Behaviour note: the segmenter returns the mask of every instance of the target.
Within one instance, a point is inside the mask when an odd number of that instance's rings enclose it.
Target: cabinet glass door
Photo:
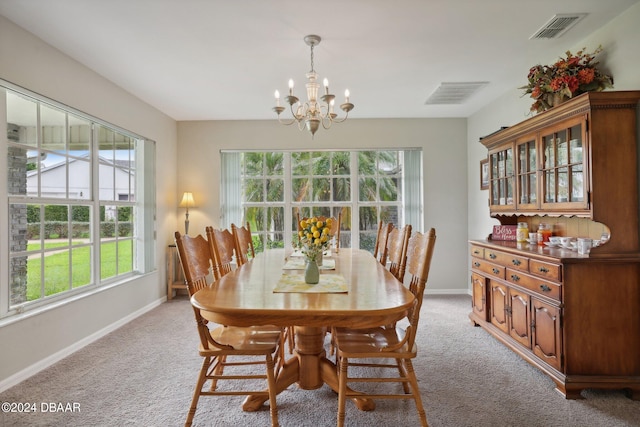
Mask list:
[[[543,181],[542,189],[543,193],[542,204],[549,208],[551,204],[555,209],[579,208],[583,209],[587,207],[587,191],[585,177],[583,122],[574,122],[555,129],[555,130],[541,137],[543,161],[542,177]]]
[[[513,147],[494,152],[489,154],[490,182],[490,204],[494,210],[500,210],[500,208],[511,209],[515,208],[514,197],[514,164]]]
[[[535,137],[525,138],[521,141],[516,142],[517,164],[517,201],[519,209],[536,209],[538,205],[537,188],[538,181],[537,176],[537,159],[536,142]]]

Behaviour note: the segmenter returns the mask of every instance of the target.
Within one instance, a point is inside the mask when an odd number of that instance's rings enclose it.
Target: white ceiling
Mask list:
[[[321,80],[328,77],[331,90],[342,103],[345,88],[349,88],[355,108],[349,116],[359,118],[468,117],[484,105],[508,91],[525,84],[528,70],[533,64],[553,62],[591,33],[640,0],[328,0],[317,2],[277,0],[0,0],[0,14],[177,120],[275,119],[273,91],[285,94],[289,77],[296,81],[296,96],[306,98],[301,89],[310,66],[310,50],[302,38],[308,34],[319,34],[323,40],[315,49],[315,68]],[[478,82],[490,82],[462,105],[425,105],[425,101],[442,82]],[[587,17],[559,38],[550,40],[528,40],[531,36],[554,15],[562,13],[588,13]],[[586,46],[590,52],[598,46]]]

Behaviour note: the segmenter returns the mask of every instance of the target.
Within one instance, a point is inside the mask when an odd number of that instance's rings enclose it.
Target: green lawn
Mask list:
[[[49,255],[44,258],[46,275],[44,286],[44,295],[47,296],[69,290],[69,251],[65,250],[61,252]],[[118,274],[132,271],[132,241],[121,241],[119,243],[117,264],[116,260],[116,242],[103,243],[101,249],[102,253],[101,278],[108,278],[116,275],[116,263],[118,266]],[[72,275],[71,286],[75,288],[89,284],[91,279],[90,270],[91,266],[90,255],[91,247],[71,248]],[[41,258],[29,259],[27,265],[27,300],[31,301],[41,297]],[[45,248],[53,248],[61,246],[66,246],[66,242],[45,243]],[[30,249],[39,248],[39,244],[30,245]]]

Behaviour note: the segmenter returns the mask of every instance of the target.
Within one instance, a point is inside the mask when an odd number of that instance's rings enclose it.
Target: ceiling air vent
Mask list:
[[[490,82],[442,82],[426,101],[425,105],[448,104],[462,104],[477,91],[488,84]]]
[[[546,24],[530,37],[530,39],[549,39],[558,38],[586,16],[587,16],[586,12],[581,14],[555,14]]]

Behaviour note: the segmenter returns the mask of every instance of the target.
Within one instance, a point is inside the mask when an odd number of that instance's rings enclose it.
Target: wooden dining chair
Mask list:
[[[205,230],[206,230],[207,237],[212,255],[213,267],[213,272],[216,280],[227,274],[233,270],[233,261],[236,248],[234,237],[228,229],[216,229],[211,226],[207,226]],[[236,259],[239,258],[236,252]]]
[[[373,255],[382,265],[386,267],[386,263],[388,254],[388,249],[387,244],[388,236],[394,226],[392,222],[386,223],[379,221],[378,230]]]
[[[393,228],[388,236],[387,244],[388,256],[387,258],[389,271],[401,282],[403,282],[406,268],[408,243],[411,235],[412,229],[412,225],[406,225],[401,228]]]
[[[407,316],[408,325],[405,329],[399,324],[394,328],[382,327],[363,329],[334,328],[334,337],[336,348],[336,357],[339,373],[338,427],[344,427],[347,398],[394,399],[413,399],[415,403],[422,427],[428,425],[412,361],[417,355],[417,348],[415,341],[423,298],[435,245],[436,235],[434,228],[426,233],[416,233],[409,239],[408,248],[407,270],[411,276],[409,287],[415,298]],[[383,393],[381,389],[356,390],[352,385],[358,383],[375,383],[402,383],[404,394],[390,393]],[[372,372],[378,374],[390,368],[397,376],[371,376]],[[352,375],[354,370],[364,369],[372,369],[361,373],[357,376]],[[348,390],[347,385],[352,386]]]
[[[236,255],[237,262],[238,266],[243,265],[251,259],[255,258],[255,251],[251,233],[251,229],[248,221],[245,226],[239,227],[232,223],[231,225],[232,233],[234,238]]]
[[[267,326],[238,327],[232,326],[217,326],[210,329],[207,320],[202,317],[199,309],[192,305],[195,317],[200,342],[198,351],[203,360],[187,417],[185,426],[191,426],[196,412],[199,396],[210,396],[257,395],[268,396],[272,427],[279,426],[276,402],[277,391],[275,381],[277,360],[281,352],[282,334],[280,329]],[[191,296],[201,289],[209,285],[208,278],[211,274],[212,264],[212,256],[210,244],[202,235],[192,237],[175,232],[175,239],[185,276],[188,291]],[[243,367],[256,364],[265,365],[265,374],[259,374],[254,372],[248,373]],[[227,384],[238,384],[245,381],[244,387],[218,389],[218,381],[227,381]],[[267,390],[256,390],[255,380],[266,380]],[[225,368],[239,366],[240,370],[230,369],[234,374],[225,373]],[[210,380],[210,387],[203,387]]]

